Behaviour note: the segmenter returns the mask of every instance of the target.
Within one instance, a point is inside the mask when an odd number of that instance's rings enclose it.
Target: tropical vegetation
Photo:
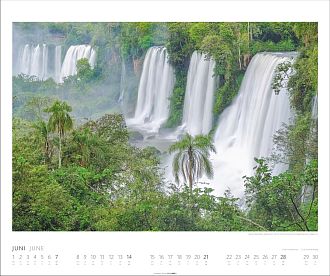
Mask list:
[[[311,109],[313,100],[317,94],[317,80],[318,34],[317,23],[304,22],[240,22],[236,23],[204,22],[155,23],[145,22],[131,23],[14,23],[14,40],[35,43],[61,41],[64,52],[70,45],[91,44],[97,51],[97,64],[93,69],[85,58],[77,63],[77,75],[66,78],[63,83],[57,83],[52,79],[42,80],[22,74],[13,76],[12,167],[12,202],[13,218],[12,227],[15,231],[318,231],[318,131],[317,118],[312,118]],[[214,73],[219,79],[219,85],[214,97],[214,127],[221,113],[236,96],[245,71],[252,56],[261,51],[298,51],[298,57],[292,68],[296,73],[286,83],[281,81],[281,68],[273,84],[276,93],[282,84],[287,86],[291,105],[295,113],[295,122],[283,126],[274,137],[275,148],[272,156],[257,159],[253,175],[242,176],[245,187],[245,201],[234,197],[229,189],[221,196],[216,196],[208,185],[200,183],[203,176],[212,177],[213,169],[209,159],[211,153],[215,151],[212,134],[193,137],[188,134],[168,149],[174,155],[173,170],[176,182],[166,180],[161,164],[161,153],[154,147],[140,148],[131,143],[132,134],[126,125],[117,102],[122,88],[126,89],[127,95],[124,101],[126,114],[132,114],[144,55],[149,47],[154,45],[166,45],[171,63],[175,69],[176,80],[173,94],[170,99],[170,117],[163,127],[172,128],[178,126],[181,122],[189,58],[194,50],[201,50],[209,57],[213,57],[217,64]],[[278,164],[285,164],[289,170],[276,176],[271,174],[271,167]],[[126,77],[124,87],[120,84],[122,65],[126,66]],[[306,197],[302,196],[304,190],[308,190],[310,195]]]

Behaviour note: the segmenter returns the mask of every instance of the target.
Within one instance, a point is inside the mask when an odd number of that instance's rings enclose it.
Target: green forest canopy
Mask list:
[[[109,230],[124,231],[252,231],[266,230],[277,231],[302,231],[317,230],[317,124],[310,114],[312,99],[317,93],[317,23],[156,23],[15,23],[15,31],[25,43],[37,43],[60,38],[64,46],[87,43],[96,48],[98,55],[97,65],[93,70],[82,60],[78,65],[78,75],[70,77],[58,86],[52,79],[42,81],[23,75],[13,77],[13,230],[22,231],[80,230],[85,231]],[[159,165],[159,154],[155,148],[138,149],[129,143],[129,134],[122,115],[113,113],[109,106],[114,106],[119,92],[120,62],[123,58],[133,68],[134,61],[140,60],[151,45],[166,45],[170,59],[176,73],[176,84],[171,98],[170,117],[165,126],[170,127],[178,125],[181,121],[187,70],[190,56],[194,50],[200,50],[217,60],[215,74],[220,80],[219,88],[215,94],[214,114],[216,118],[236,95],[245,70],[249,61],[254,54],[261,51],[299,51],[299,56],[294,66],[296,73],[288,82],[291,104],[297,115],[293,125],[286,126],[274,137],[281,154],[272,158],[273,162],[289,162],[289,170],[278,176],[271,176],[269,164],[262,159],[257,161],[255,175],[244,178],[248,208],[243,211],[239,206],[239,199],[234,198],[228,190],[223,197],[214,197],[210,188],[190,188],[165,181]],[[67,109],[68,115],[74,120],[73,129],[68,128],[60,135],[49,124],[51,106],[58,98],[68,101],[72,107]],[[301,190],[307,186],[312,187],[313,195],[309,202],[301,201]],[[132,68],[129,87],[131,91],[136,90],[138,79]],[[86,111],[99,115],[96,119],[81,120]],[[109,83],[113,84],[112,98],[104,87]],[[58,158],[62,161],[59,167]]]

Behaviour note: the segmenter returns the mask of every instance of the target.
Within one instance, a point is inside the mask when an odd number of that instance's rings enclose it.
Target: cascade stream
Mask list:
[[[96,60],[96,51],[89,45],[82,45],[70,46],[66,54],[62,65],[62,46],[60,45],[52,46],[54,45],[38,44],[35,46],[29,44],[25,44],[19,51],[16,67],[14,71],[18,74],[22,73],[29,76],[36,76],[39,80],[44,80],[50,77],[54,79],[58,83],[62,82],[65,77],[76,74],[77,73],[76,66],[78,60],[82,58],[87,58],[91,66],[94,67]]]
[[[34,46],[27,44],[21,50],[19,55],[18,72],[31,76],[35,76],[42,81],[48,77],[48,48],[46,44],[38,45]]]
[[[222,194],[229,187],[234,196],[242,197],[244,193],[244,183],[242,177],[245,175],[249,176],[253,175],[253,168],[255,165],[254,157],[268,157],[272,151],[273,145],[273,136],[277,130],[281,128],[282,123],[288,123],[292,114],[286,88],[282,88],[277,96],[272,88],[272,81],[277,67],[280,63],[287,62],[293,62],[296,55],[295,53],[259,53],[254,56],[247,69],[238,94],[236,98],[232,103],[220,116],[217,129],[214,138],[217,153],[213,156],[214,178],[211,182],[217,194]],[[281,165],[273,168],[273,173],[277,174],[287,169],[285,166]]]
[[[173,91],[175,79],[174,71],[168,60],[168,56],[165,47],[157,46],[149,48],[144,59],[143,67],[138,90],[138,95],[134,117],[127,120],[127,124],[136,127],[141,130],[152,133],[157,133],[162,124],[166,121],[169,115],[169,99]]]
[[[272,89],[272,81],[277,67],[280,63],[294,60],[297,53],[259,53],[252,58],[244,77],[238,94],[230,106],[225,109],[219,118],[214,138],[217,153],[211,156],[215,174],[213,180],[207,180],[215,190],[215,194],[222,194],[229,187],[234,196],[240,197],[244,196],[244,184],[242,176],[249,176],[253,174],[253,168],[255,164],[254,157],[266,157],[270,155],[273,145],[273,136],[283,123],[289,123],[292,114],[286,89],[284,87],[277,96]],[[174,68],[169,64],[166,48],[161,46],[156,46],[149,48],[146,54],[140,79],[134,117],[126,120],[128,126],[144,133],[158,134],[162,124],[166,122],[169,116],[169,99],[173,91],[175,80]],[[207,134],[212,130],[214,93],[218,83],[214,76],[215,61],[211,58],[207,59],[205,55],[196,51],[192,55],[188,72],[183,111],[182,125],[170,135],[161,137],[171,143],[177,139],[179,133],[187,132],[192,135]],[[96,51],[89,45],[79,45],[71,46],[66,53],[63,63],[61,62],[62,46],[55,46],[53,51],[49,51],[47,44],[39,44],[35,46],[27,44],[20,51],[18,63],[18,71],[27,75],[34,75],[41,79],[52,77],[58,82],[62,82],[65,77],[76,74],[76,65],[78,60],[86,57],[93,68],[95,66],[96,58]],[[124,79],[126,72],[125,64],[123,61],[122,66],[121,92],[118,101],[122,102],[125,91]],[[317,96],[314,100],[312,115],[314,119],[317,115]],[[274,174],[282,172],[286,167],[278,166],[273,169]],[[171,158],[167,158],[166,165],[171,171]],[[54,55],[50,60],[49,55]]]
[[[216,86],[216,79],[214,76],[215,61],[211,58],[207,59],[205,55],[196,51],[192,55],[188,71],[187,81],[184,104],[182,125],[181,127],[187,132],[192,135],[204,134],[208,134],[212,127],[212,119],[213,97]]]
[[[92,68],[95,66],[96,57],[96,53],[94,49],[89,45],[76,45],[74,46],[70,46],[70,47],[66,53],[61,69],[60,80],[60,82],[62,82],[64,78],[71,75],[75,75],[77,72],[76,64],[77,66],[77,61],[83,58],[87,58]]]

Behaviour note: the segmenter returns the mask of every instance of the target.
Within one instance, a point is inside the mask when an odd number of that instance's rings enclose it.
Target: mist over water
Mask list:
[[[121,67],[121,71],[120,86],[120,95],[118,101],[118,103],[122,104],[124,100],[124,97],[126,89],[126,83],[125,85],[126,79],[126,68],[125,61],[122,57]]]

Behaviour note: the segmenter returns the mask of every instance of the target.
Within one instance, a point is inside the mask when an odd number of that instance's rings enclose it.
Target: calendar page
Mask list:
[[[329,275],[329,1],[155,1],[37,1],[1,1],[1,275]]]

